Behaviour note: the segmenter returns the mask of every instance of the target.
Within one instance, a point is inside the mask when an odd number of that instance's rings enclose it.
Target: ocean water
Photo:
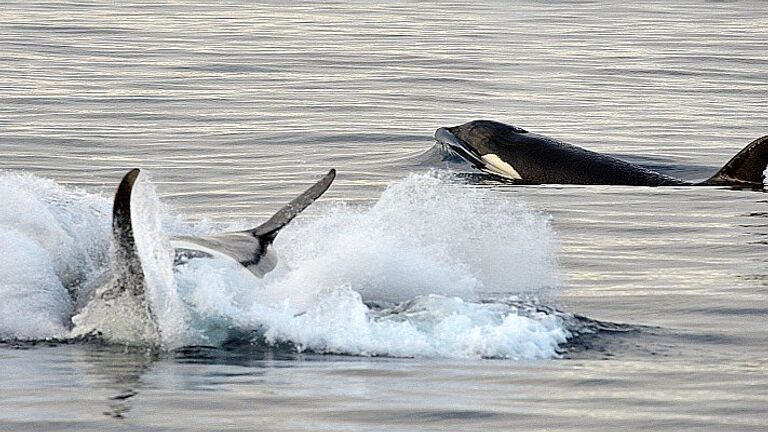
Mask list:
[[[484,117],[503,121],[687,179],[705,179],[752,139],[768,134],[768,6],[762,2],[482,2],[225,2],[5,2],[0,9],[0,257],[0,430],[489,430],[765,430],[768,426],[768,293],[766,195],[761,192],[708,187],[516,186],[462,174],[471,168],[443,159],[434,147],[433,130]],[[162,338],[147,342],[130,309],[77,308],[70,295],[95,290],[110,273],[110,201],[121,176],[134,166],[142,168],[138,235]],[[277,237],[278,267],[261,281],[224,262],[198,262],[170,271],[168,237],[179,234],[207,234],[256,226],[331,168],[339,170],[332,189]]]

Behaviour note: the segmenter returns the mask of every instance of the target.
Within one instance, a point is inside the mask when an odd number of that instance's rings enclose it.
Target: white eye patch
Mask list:
[[[489,170],[497,174],[507,178],[517,180],[521,180],[522,178],[518,172],[510,165],[502,160],[495,154],[487,154],[480,157],[486,163]]]

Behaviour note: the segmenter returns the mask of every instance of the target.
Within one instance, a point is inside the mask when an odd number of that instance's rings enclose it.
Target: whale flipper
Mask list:
[[[738,153],[721,168],[714,176],[702,183],[706,185],[740,185],[763,188],[764,172],[768,163],[768,134],[753,141]]]
[[[175,248],[175,264],[182,264],[194,258],[213,258],[218,255],[223,254],[241,264],[258,277],[262,277],[276,266],[276,258],[272,252],[270,246],[280,230],[284,227],[318,198],[329,188],[335,177],[336,171],[332,168],[323,178],[273,215],[269,220],[253,229],[202,237],[185,236],[172,238],[171,241]]]
[[[331,169],[324,177],[273,215],[268,221],[249,231],[254,236],[274,239],[279,231],[325,192],[330,186],[335,178],[336,173],[335,169]]]

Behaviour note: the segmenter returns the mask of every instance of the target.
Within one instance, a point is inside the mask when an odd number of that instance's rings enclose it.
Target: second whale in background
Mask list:
[[[745,147],[714,175],[703,182],[693,183],[665,175],[613,157],[595,152],[513,126],[490,120],[475,120],[459,126],[437,129],[435,139],[446,150],[458,155],[482,171],[520,184],[583,184],[606,185],[663,186],[687,185],[692,186],[716,186],[723,185],[756,188],[763,188],[764,172],[768,163],[768,135],[757,139]]]

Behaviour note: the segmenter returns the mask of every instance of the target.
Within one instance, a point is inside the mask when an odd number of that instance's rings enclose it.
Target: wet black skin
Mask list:
[[[461,145],[465,153],[470,153],[476,160],[469,160],[479,169],[486,170],[485,163],[480,157],[493,153],[516,170],[522,178],[516,182],[527,184],[597,184],[620,185],[641,185],[654,186],[687,184],[682,181],[609,156],[594,152],[513,126],[493,121],[480,120],[467,123],[463,125],[444,129],[457,139],[457,143],[451,143],[452,151],[461,152],[456,148],[456,144]],[[447,142],[446,135],[438,130],[436,136],[440,142]]]
[[[435,137],[442,147],[463,157],[478,168],[491,174],[504,177],[482,158],[487,155],[495,155],[512,167],[522,179],[507,178],[517,183],[530,184],[586,184],[652,186],[702,185],[735,185],[762,188],[764,171],[768,160],[768,136],[757,139],[741,151],[716,174],[705,182],[691,183],[665,175],[619,159],[582,148],[545,136],[529,132],[521,128],[489,120],[476,120],[459,126],[437,129]]]

